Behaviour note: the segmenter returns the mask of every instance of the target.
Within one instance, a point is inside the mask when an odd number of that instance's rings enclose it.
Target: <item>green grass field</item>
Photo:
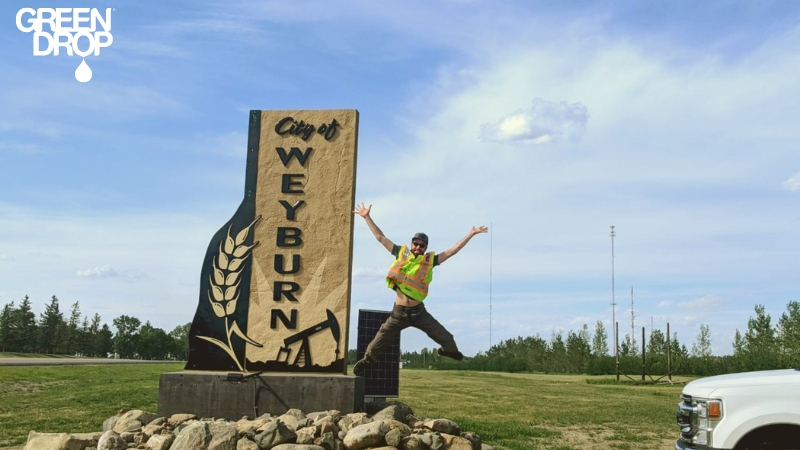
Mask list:
[[[677,434],[674,414],[682,385],[659,385],[637,386],[589,382],[585,376],[414,370],[405,369],[401,371],[399,400],[412,407],[418,418],[449,418],[460,424],[463,430],[476,432],[497,450],[567,449],[671,449]],[[136,408],[156,412],[160,373],[182,370],[183,364],[131,365],[0,367],[0,447],[24,444],[29,431],[52,432],[87,432],[101,430],[103,421],[123,408]]]

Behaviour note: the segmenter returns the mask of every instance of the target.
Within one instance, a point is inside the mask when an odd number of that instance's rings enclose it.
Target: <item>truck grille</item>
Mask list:
[[[696,413],[697,409],[690,395],[681,394],[681,399],[676,412],[676,420],[680,427],[680,439],[686,442],[692,442],[692,438],[697,434],[698,428]]]

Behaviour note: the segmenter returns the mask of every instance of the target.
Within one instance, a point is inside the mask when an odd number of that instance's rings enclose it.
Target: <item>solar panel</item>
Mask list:
[[[365,397],[395,398],[399,396],[399,373],[401,353],[400,348],[400,336],[399,332],[390,345],[381,352],[376,363],[368,365],[363,374],[365,381]],[[358,324],[357,355],[359,360],[364,356],[367,346],[377,333],[380,327],[390,317],[390,311],[359,310]]]

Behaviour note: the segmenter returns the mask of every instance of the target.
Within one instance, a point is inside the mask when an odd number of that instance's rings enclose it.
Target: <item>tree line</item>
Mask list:
[[[678,338],[677,331],[668,339],[664,332],[657,329],[651,330],[644,348],[645,355],[642,359],[642,346],[628,333],[619,344],[619,372],[624,375],[640,377],[643,373],[652,376],[672,374],[705,376],[748,371],[800,367],[800,302],[791,301],[775,324],[763,305],[755,305],[755,315],[750,317],[744,334],[736,328],[731,355],[713,356],[710,330],[708,324],[700,324],[699,331],[689,350]],[[585,324],[580,331],[556,332],[548,339],[538,335],[508,339],[475,356],[460,362],[441,357],[435,351],[424,348],[419,352],[402,352],[403,367],[435,369],[586,374],[597,375],[617,373],[617,361],[609,352],[609,335],[601,321],[596,322],[593,336]]]
[[[153,327],[148,320],[144,324],[137,318],[125,315],[113,319],[112,324],[116,329],[116,333],[112,332],[108,324],[103,322],[99,314],[95,313],[92,318],[81,314],[79,302],[72,304],[67,314],[61,311],[58,298],[54,295],[38,318],[33,311],[29,297],[25,296],[17,306],[13,301],[5,305],[0,313],[0,352],[15,352],[69,355],[87,357],[111,357],[160,360],[187,360],[189,348],[188,334],[191,323],[179,326],[167,334],[163,329]]]

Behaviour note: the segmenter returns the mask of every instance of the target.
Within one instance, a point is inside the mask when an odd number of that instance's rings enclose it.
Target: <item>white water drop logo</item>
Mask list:
[[[84,83],[89,81],[92,77],[92,71],[90,67],[86,63],[84,59],[75,71],[75,78],[80,82]]]
[[[26,33],[33,32],[33,56],[59,55],[61,50],[69,56],[77,55],[83,59],[75,71],[76,80],[83,83],[90,81],[93,75],[92,70],[85,61],[85,57],[90,55],[99,56],[101,49],[109,47],[113,42],[113,37],[111,33],[111,18],[112,8],[107,8],[102,12],[96,8],[22,8],[17,12],[16,19],[17,28],[21,31]]]

